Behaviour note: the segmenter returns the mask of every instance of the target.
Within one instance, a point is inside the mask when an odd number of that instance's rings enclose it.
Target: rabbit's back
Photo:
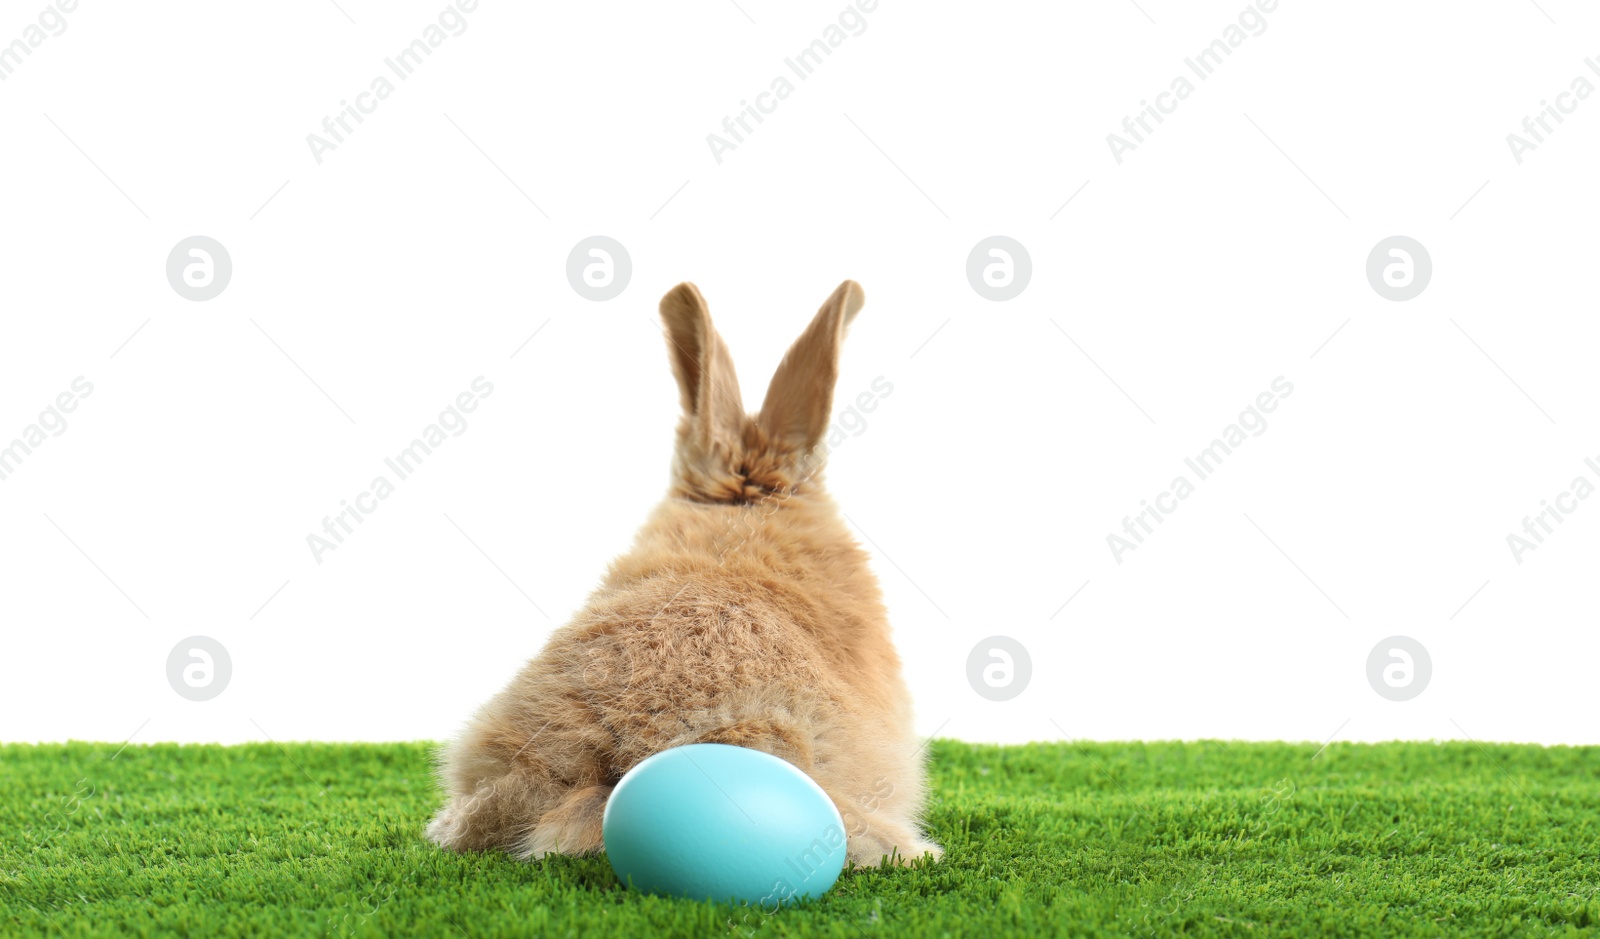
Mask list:
[[[746,729],[794,737],[789,743],[796,750],[809,750],[805,729],[826,720],[849,691],[820,643],[782,604],[737,589],[725,581],[714,584],[688,582],[674,589],[667,604],[657,606],[652,590],[644,597],[623,597],[620,610],[595,609],[558,642],[571,647],[560,657],[578,667],[577,684],[596,721],[610,732],[617,747],[613,759],[624,770],[646,756],[712,730],[732,728],[754,720],[759,726]]]
[[[621,771],[654,752],[723,731],[736,738],[740,725],[786,737],[799,762],[819,735],[890,730],[908,716],[908,702],[886,625],[879,590],[860,550],[837,519],[820,510],[764,525],[759,507],[735,524],[690,505],[668,503],[641,533],[632,551],[615,562],[607,579],[572,623],[560,629],[524,673],[529,696],[560,695],[569,706],[579,703],[608,738],[610,762]]]

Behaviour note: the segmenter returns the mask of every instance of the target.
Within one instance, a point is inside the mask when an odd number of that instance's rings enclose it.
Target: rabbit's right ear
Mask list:
[[[812,451],[821,443],[827,431],[838,372],[840,349],[845,330],[864,305],[864,295],[859,283],[846,279],[829,297],[806,330],[786,353],[770,383],[757,423],[769,435],[800,451]]]
[[[745,414],[736,375],[727,346],[713,326],[705,300],[693,284],[685,282],[672,289],[662,298],[660,306],[673,372],[679,386],[683,410],[690,423],[693,438],[703,447],[717,440],[740,441]]]

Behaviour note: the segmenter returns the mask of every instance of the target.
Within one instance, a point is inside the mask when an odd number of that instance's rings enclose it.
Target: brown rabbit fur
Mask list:
[[[660,302],[683,408],[669,494],[581,610],[508,685],[485,705],[443,755],[439,774],[449,800],[427,828],[429,839],[456,850],[504,849],[523,859],[602,851],[602,813],[611,789],[628,769],[661,750],[694,743],[725,743],[762,750],[799,766],[822,786],[845,820],[849,858],[858,864],[903,863],[942,850],[923,836],[917,819],[925,797],[924,767],[878,584],[819,477],[843,332],[865,302],[860,286],[848,280],[835,291],[780,363],[758,417],[744,413],[731,360],[697,288],[684,282]]]

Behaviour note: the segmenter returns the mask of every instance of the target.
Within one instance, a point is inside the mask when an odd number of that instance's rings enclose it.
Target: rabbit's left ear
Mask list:
[[[768,436],[798,449],[809,450],[821,443],[829,424],[841,345],[845,330],[864,304],[864,292],[857,282],[845,280],[823,305],[809,326],[789,349],[772,378],[757,423]]]
[[[678,384],[683,411],[690,420],[695,440],[703,447],[718,439],[738,441],[745,418],[737,378],[727,346],[713,326],[707,304],[695,285],[685,282],[672,289],[662,298],[660,306],[673,372]]]

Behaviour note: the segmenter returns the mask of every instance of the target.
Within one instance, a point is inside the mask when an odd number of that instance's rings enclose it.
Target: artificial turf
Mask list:
[[[504,855],[450,855],[422,839],[421,829],[439,801],[429,772],[432,744],[308,744],[224,746],[0,745],[0,935],[381,936],[984,936],[1600,936],[1600,748],[1421,743],[1304,745],[1219,742],[979,746],[936,740],[929,824],[947,856],[929,867],[846,871],[830,895],[773,913],[642,895],[620,885],[603,857],[520,863]]]

